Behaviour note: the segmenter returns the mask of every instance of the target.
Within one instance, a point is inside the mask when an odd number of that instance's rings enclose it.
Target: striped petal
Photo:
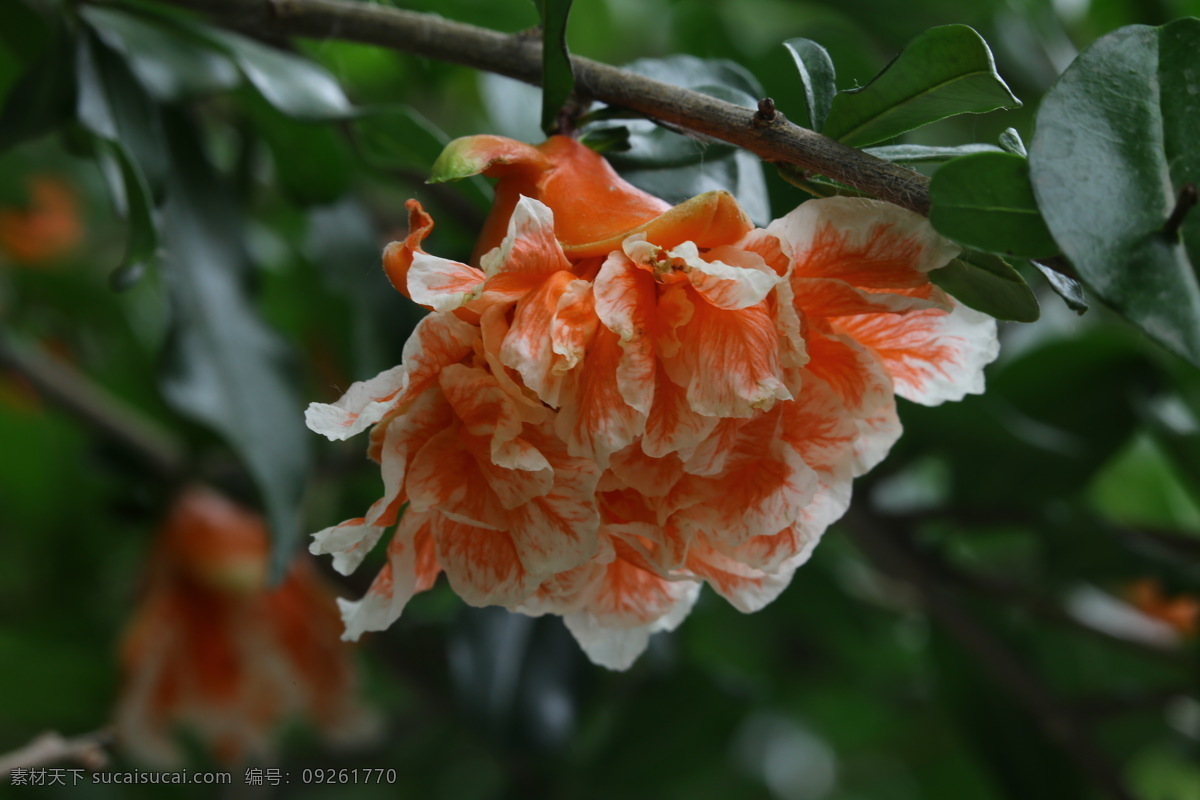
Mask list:
[[[411,511],[405,514],[388,547],[388,560],[372,583],[364,597],[357,601],[337,600],[345,626],[343,640],[357,641],[363,632],[384,630],[396,621],[413,595],[431,588],[441,570],[438,564],[431,531],[430,515]]]

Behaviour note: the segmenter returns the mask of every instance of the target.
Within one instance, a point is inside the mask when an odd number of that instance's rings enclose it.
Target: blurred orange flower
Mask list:
[[[307,425],[334,440],[371,428],[370,456],[381,463],[385,494],[364,516],[316,533],[312,552],[333,554],[335,569],[351,572],[388,526],[399,522],[384,570],[361,602],[341,602],[349,639],[391,625],[414,593],[428,588],[443,570],[455,591],[473,605],[497,604],[527,614],[558,613],[595,663],[628,668],[655,632],[679,625],[705,582],[742,611],[758,610],[782,592],[828,525],[848,508],[851,479],[880,462],[900,433],[894,395],[931,405],[983,390],[982,368],[998,351],[994,321],[955,302],[927,279],[958,253],[922,217],[881,202],[843,198],[809,201],[764,229],[756,229],[729,193],[713,191],[672,207],[624,182],[601,157],[571,139],[556,136],[538,148],[490,135],[453,141],[434,167],[435,181],[482,173],[498,179],[495,203],[470,266],[428,254],[421,248],[434,223],[416,201],[409,201],[410,233],[384,253],[384,268],[395,288],[431,310],[406,346],[402,365],[353,386],[336,404],[311,404]]]
[[[287,720],[301,717],[323,735],[335,740],[367,734],[372,721],[357,705],[354,675],[347,646],[339,641],[340,627],[332,595],[305,560],[297,561],[284,581],[274,589],[265,584],[268,547],[266,528],[261,518],[208,489],[194,487],[181,494],[164,520],[150,562],[143,599],[124,635],[121,650],[123,683],[115,714],[119,740],[132,756],[148,763],[177,766],[182,756],[173,736],[181,729],[190,732],[220,760],[227,763],[268,755],[274,731]]]
[[[68,255],[78,247],[83,235],[78,199],[72,187],[61,179],[49,176],[34,176],[28,180],[29,203],[27,208],[0,208],[0,252],[15,263],[28,266],[39,266],[51,263]]]
[[[1186,594],[1169,597],[1165,594],[1159,581],[1153,578],[1143,578],[1128,585],[1123,593],[1128,602],[1143,614],[1167,624],[1182,636],[1195,636],[1200,629],[1200,599]]]

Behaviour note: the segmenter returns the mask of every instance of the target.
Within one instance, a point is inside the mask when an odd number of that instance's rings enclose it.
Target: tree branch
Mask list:
[[[862,510],[852,509],[842,521],[856,543],[872,562],[883,571],[908,583],[919,593],[929,613],[975,657],[982,668],[1038,722],[1047,736],[1069,754],[1083,773],[1112,800],[1136,800],[1124,783],[1119,772],[1095,742],[1086,724],[1065,704],[1005,644],[982,625],[945,589],[920,558],[882,526],[880,521]]]
[[[111,440],[122,445],[135,454],[150,468],[169,479],[182,476],[186,464],[183,455],[172,437],[155,424],[139,415],[119,400],[75,370],[57,361],[49,355],[32,348],[21,348],[0,333],[0,368],[10,369],[26,378],[36,391],[48,401],[74,415]]]
[[[765,123],[756,110],[729,103],[701,93],[664,84],[590,59],[572,56],[576,93],[586,98],[637,111],[653,119],[734,144],[770,162],[785,162],[826,176],[868,194],[925,215],[929,208],[928,179],[916,172],[882,160],[791,123],[778,113]],[[280,35],[356,41],[459,64],[538,85],[541,80],[541,45],[537,38],[518,34],[504,34],[422,13],[345,0],[165,0],[169,3],[206,13],[222,25],[261,36],[276,37]]]

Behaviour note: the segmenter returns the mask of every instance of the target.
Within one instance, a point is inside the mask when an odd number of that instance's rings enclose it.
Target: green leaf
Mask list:
[[[94,135],[112,142],[119,142],[145,176],[152,190],[159,190],[165,181],[167,159],[158,109],[132,74],[124,61],[89,32],[78,37],[76,68],[78,87],[76,114],[80,124]]]
[[[305,58],[272,48],[247,38],[224,31],[203,28],[205,36],[224,50],[232,57],[245,76],[268,102],[286,115],[302,119],[340,119],[353,115],[355,111],[336,79],[324,68]]]
[[[621,170],[622,176],[632,184],[671,203],[679,203],[706,192],[720,190],[732,193],[747,215],[758,225],[764,226],[771,220],[765,180],[760,158],[746,151],[737,151],[730,156],[706,160],[700,164],[672,169]]]
[[[994,253],[1032,258],[1047,257],[1058,253],[1058,248],[1039,212],[1030,183],[1026,159],[1012,154],[992,152],[966,156],[949,162],[936,172],[930,183],[931,212],[930,221],[940,233],[969,247]]]
[[[240,457],[257,484],[273,532],[275,576],[280,576],[294,554],[300,528],[298,514],[309,467],[308,437],[303,422],[303,405],[289,379],[285,347],[276,333],[266,327],[246,293],[241,276],[247,259],[242,240],[243,225],[232,193],[219,180],[196,139],[189,120],[175,114],[167,118],[173,170],[172,190],[164,211],[165,276],[174,314],[161,382],[164,397],[179,411],[215,429]]]
[[[849,145],[862,146],[888,139],[946,117],[964,113],[982,113],[1001,108],[1015,108],[1022,105],[996,72],[992,55],[986,43],[973,29],[962,25],[948,25],[929,29],[911,41],[897,57],[864,87],[839,93],[834,100],[822,133]]]
[[[1159,28],[1129,26],[1102,38],[1081,54],[1046,95],[1038,112],[1030,154],[1033,188],[1050,230],[1090,290],[1165,347],[1200,366],[1200,288],[1195,270],[1200,262],[1200,212],[1188,213],[1175,233],[1162,231],[1186,183],[1200,184],[1200,143],[1196,135],[1200,109],[1200,81],[1194,56],[1200,49],[1200,21],[1189,17]]]
[[[14,54],[18,60],[27,63],[40,57],[51,43],[54,33],[47,17],[23,0],[11,0],[0,5],[0,45]]]
[[[93,143],[97,163],[105,179],[115,211],[126,220],[128,230],[125,253],[120,264],[110,275],[110,286],[120,292],[130,287],[140,279],[146,264],[155,253],[158,243],[158,231],[152,212],[153,203],[148,185],[140,170],[119,142],[95,136]]]
[[[8,92],[0,117],[0,153],[22,142],[39,137],[61,126],[71,117],[75,103],[76,89],[74,72],[75,52],[67,38],[63,35],[52,42],[40,58],[28,64],[25,70],[15,81]]]
[[[1028,156],[1027,151],[1018,131],[1011,127],[1004,130],[999,137],[999,141],[1000,147],[1005,151],[1023,157]]]
[[[1035,295],[1018,272],[1001,258],[990,254],[967,251],[944,267],[930,273],[931,281],[968,306],[998,319],[1022,322],[1034,322],[1041,316]]]
[[[327,123],[309,122],[285,116],[266,103],[251,95],[247,107],[254,129],[262,138],[271,152],[277,177],[282,188],[298,203],[304,205],[331,203],[343,195],[349,187],[352,175],[351,155],[342,136]]]
[[[1059,271],[1037,261],[1030,262],[1042,273],[1053,291],[1059,295],[1067,306],[1079,314],[1085,313],[1089,307],[1082,284]]]
[[[376,169],[415,172],[422,178],[427,177],[431,166],[450,142],[451,137],[413,108],[406,106],[381,106],[365,109],[351,124],[355,141],[361,154],[368,164]],[[457,186],[481,210],[490,209],[493,193],[488,181],[481,176],[466,176],[457,182]]]
[[[82,17],[89,23],[106,45],[124,56],[130,68],[147,91],[158,101],[168,103],[230,89],[240,83],[240,75],[232,60],[221,50],[199,37],[192,35],[173,21],[158,19],[150,20],[114,9],[85,5],[80,11]]]
[[[572,0],[535,0],[542,27],[542,101],[541,126],[547,136],[560,132],[559,118],[574,88],[574,78],[566,41],[566,29]]]
[[[884,160],[899,163],[933,163],[944,162],[961,156],[979,153],[1002,152],[1001,148],[991,145],[978,143],[956,146],[937,146],[910,144],[890,145],[864,148],[864,152]]]
[[[796,119],[797,124],[815,131],[821,131],[829,114],[833,99],[836,94],[835,69],[831,58],[825,48],[810,39],[802,38],[792,38],[783,43],[791,55],[799,75],[804,92],[806,117]]]

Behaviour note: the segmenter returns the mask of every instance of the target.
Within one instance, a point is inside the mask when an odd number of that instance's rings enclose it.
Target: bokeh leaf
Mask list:
[[[224,52],[198,37],[189,35],[176,25],[159,20],[152,21],[117,9],[86,5],[79,11],[108,47],[122,54],[133,72],[147,91],[159,102],[174,102],[235,87],[240,81],[238,70]]]
[[[931,281],[968,306],[1002,320],[1034,323],[1040,316],[1037,300],[1029,286],[1015,269],[1001,258],[985,253],[967,251],[944,267],[930,273]]]
[[[1015,108],[1022,105],[997,73],[990,49],[976,31],[964,25],[948,25],[928,29],[910,42],[893,61],[864,87],[839,93],[834,99],[822,133],[852,146],[861,146],[885,140],[946,117],[964,113],[982,113],[1002,108]]]
[[[273,563],[277,577],[291,560],[299,533],[299,512],[309,461],[307,432],[303,423],[303,405],[287,374],[285,348],[276,334],[265,326],[246,293],[240,276],[246,262],[236,201],[214,173],[185,118],[168,118],[174,181],[164,212],[165,274],[174,316],[161,382],[164,395],[177,410],[214,428],[240,457],[257,484],[273,533]]]
[[[541,126],[547,136],[559,132],[559,118],[574,88],[574,78],[566,41],[566,29],[572,0],[535,0],[542,26],[542,101]]]
[[[75,104],[76,90],[74,70],[75,51],[68,37],[58,36],[52,39],[40,56],[29,62],[19,77],[13,83],[4,99],[4,105],[0,115],[0,152],[54,130],[70,119]]]
[[[255,131],[260,135],[272,154],[276,174],[282,187],[294,200],[303,205],[332,203],[344,194],[348,188],[353,174],[350,151],[342,135],[326,123],[293,119],[281,113],[270,105],[253,97],[246,105]]]
[[[1200,213],[1187,214],[1175,232],[1163,232],[1186,183],[1200,184],[1200,145],[1195,134],[1200,113],[1200,79],[1195,66],[1195,55],[1200,49],[1200,21],[1189,17],[1159,28],[1129,26],[1102,38],[1081,54],[1046,95],[1038,112],[1030,159],[1033,187],[1049,229],[1090,290],[1166,347],[1200,366],[1200,288],[1195,271],[1200,260]]]
[[[797,124],[818,132],[822,130],[836,92],[836,74],[832,60],[823,46],[809,39],[799,37],[785,41],[784,46],[790,53],[800,78],[804,93],[806,117],[795,119]]]
[[[116,290],[124,290],[134,284],[144,271],[146,264],[155,253],[158,243],[158,229],[153,213],[153,200],[144,176],[120,143],[94,136],[93,146],[98,166],[105,179],[115,211],[125,219],[128,227],[125,252],[120,265],[110,274],[110,285]]]
[[[206,36],[225,50],[234,60],[245,76],[268,102],[284,114],[301,119],[341,119],[352,115],[355,111],[336,79],[321,66],[305,58],[266,46],[248,38],[217,29],[204,29]]]
[[[953,160],[939,169],[930,183],[931,210],[929,219],[936,229],[945,236],[970,247],[994,253],[1032,258],[1047,257],[1058,253],[1058,248],[1039,212],[1030,182],[1026,159],[1009,153],[980,153]]]

